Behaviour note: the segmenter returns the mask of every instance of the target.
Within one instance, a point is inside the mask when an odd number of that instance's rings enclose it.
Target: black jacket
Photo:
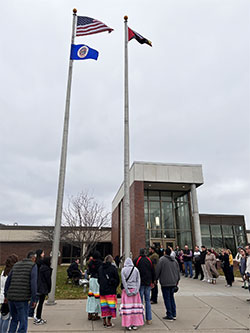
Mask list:
[[[107,263],[103,263],[100,267],[98,271],[98,282],[100,286],[100,295],[116,295],[116,290],[118,286],[120,281],[117,269],[114,265],[108,262]]]
[[[91,275],[92,278],[98,278],[98,271],[100,267],[102,264],[102,263],[101,259],[93,259],[89,262],[88,269],[88,274]]]
[[[229,256],[227,253],[224,253],[224,255],[220,254],[219,256],[219,260],[220,259],[222,263],[222,267],[227,269],[228,268],[230,267]]]
[[[205,258],[207,253],[206,249],[205,251],[201,251],[200,258],[200,264],[205,264]]]
[[[145,256],[140,256],[134,260],[134,264],[136,268],[137,267],[140,273],[141,283],[141,285],[146,286],[148,286],[155,281],[155,271],[154,266],[151,261],[150,258],[144,255]]]
[[[78,265],[74,260],[74,263],[73,261],[67,270],[68,276],[70,278],[74,277],[72,276],[75,275],[78,277],[81,277],[82,274],[80,270],[79,269]]]
[[[52,268],[43,263],[42,263],[40,267],[38,278],[38,284],[37,293],[40,294],[47,295],[51,290],[51,280]]]

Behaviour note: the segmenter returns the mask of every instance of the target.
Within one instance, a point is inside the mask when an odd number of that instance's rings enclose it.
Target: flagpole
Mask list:
[[[69,118],[70,104],[71,88],[72,78],[73,64],[73,60],[70,59],[69,62],[68,78],[67,87],[66,100],[64,120],[63,136],[62,140],[61,155],[59,177],[57,198],[56,213],[55,222],[53,243],[52,250],[52,256],[51,265],[53,269],[52,274],[52,286],[47,303],[47,305],[56,305],[55,299],[56,281],[57,274],[58,258],[60,242],[60,237],[62,214],[63,206],[64,186],[65,182],[66,166],[67,152],[68,138]],[[73,15],[72,32],[71,45],[74,44],[75,34],[76,16],[77,10],[73,8]]]
[[[124,73],[124,192],[123,207],[123,211],[124,219],[123,217],[124,235],[124,249],[125,259],[130,257],[131,248],[130,229],[130,198],[129,189],[130,185],[129,168],[130,164],[129,157],[130,153],[129,152],[129,104],[128,99],[129,101],[128,94],[128,30],[127,23],[128,17],[124,16],[125,40],[125,52],[124,57],[125,61],[124,68],[125,72]]]

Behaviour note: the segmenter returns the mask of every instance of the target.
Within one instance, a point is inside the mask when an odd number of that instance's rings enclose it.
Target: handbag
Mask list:
[[[126,283],[128,281],[134,269],[134,265],[133,267],[130,272],[130,273],[126,279]],[[121,288],[123,291],[124,287],[122,283],[121,281]]]
[[[8,303],[3,303],[1,306],[1,312],[0,310],[1,315],[1,319],[3,320],[7,320],[10,316],[9,308]]]
[[[176,286],[174,288],[174,293],[178,292],[179,288],[180,287]]]

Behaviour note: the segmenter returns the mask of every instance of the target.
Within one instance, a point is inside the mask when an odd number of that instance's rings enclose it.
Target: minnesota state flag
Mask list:
[[[71,46],[71,50],[70,59],[73,60],[79,60],[92,59],[97,60],[99,53],[97,50],[93,49],[88,46],[84,44],[76,45],[72,44]]]

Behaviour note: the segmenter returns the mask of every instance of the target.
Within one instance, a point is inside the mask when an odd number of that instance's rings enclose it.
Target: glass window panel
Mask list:
[[[202,224],[200,225],[201,229],[201,235],[210,235],[209,225],[205,224]]]
[[[211,231],[211,235],[214,236],[221,236],[221,226],[219,225],[210,225]]]
[[[163,237],[166,238],[175,238],[175,230],[171,230],[169,229],[167,230],[163,230]]]
[[[150,233],[149,235],[150,231],[146,230],[145,234],[146,238],[145,236],[146,240],[146,248],[149,248],[150,244],[150,235],[149,237]]]
[[[149,205],[149,209],[151,229],[161,229],[160,212],[160,202],[150,202]]]
[[[172,193],[170,192],[162,191],[161,194],[161,200],[164,201],[172,201]]]
[[[223,234],[224,236],[227,235],[233,235],[233,232],[232,225],[222,225]]]
[[[178,244],[177,244],[180,248],[184,248],[184,247],[186,244],[190,247],[188,248],[192,248],[192,239],[191,232],[189,231],[177,231],[177,240]]]
[[[72,257],[80,257],[80,248],[75,246],[73,246]]]
[[[174,229],[174,222],[173,215],[172,202],[162,202],[162,206],[161,204],[162,210],[162,225],[164,230],[169,229]]]
[[[148,198],[148,194],[147,190],[144,190],[144,200],[147,200]]]
[[[210,248],[211,246],[211,241],[210,236],[202,236],[202,245],[207,246],[205,247]]]
[[[149,200],[158,200],[159,201],[160,200],[159,191],[148,191]]]
[[[212,244],[215,249],[222,249],[223,247],[223,241],[222,237],[212,237]]]
[[[234,226],[234,230],[236,235],[240,235],[245,234],[244,226],[238,225],[236,226]]]
[[[176,203],[175,206],[176,227],[178,229],[191,229],[190,222],[190,214],[189,207],[188,203]]]
[[[236,235],[237,247],[240,246],[244,247],[245,246],[247,242],[246,243],[246,239],[245,235]]]
[[[175,192],[173,193],[174,201],[177,202],[188,202],[188,197],[187,193],[183,192]]]
[[[231,250],[233,252],[235,252],[236,248],[235,243],[233,236],[229,237],[231,236],[227,236],[225,237],[224,238],[224,247]]]
[[[162,231],[160,230],[151,230],[151,238],[162,238]]]
[[[149,215],[148,208],[148,202],[146,201],[144,201],[144,213],[145,225],[146,229],[149,229],[150,227]]]

